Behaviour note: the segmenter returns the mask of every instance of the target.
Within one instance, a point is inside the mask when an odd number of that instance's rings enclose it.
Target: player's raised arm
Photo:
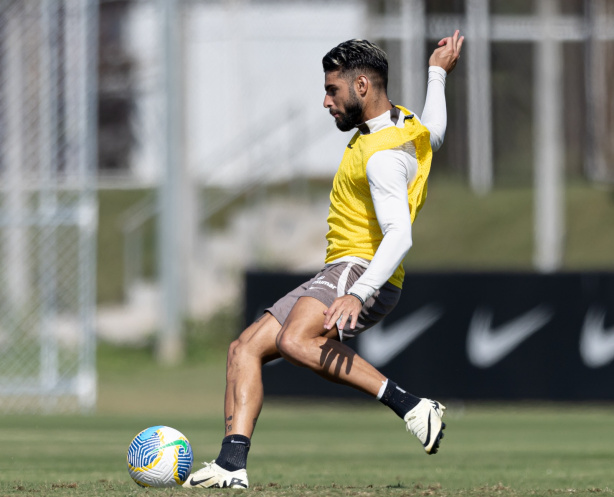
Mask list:
[[[422,122],[429,130],[432,151],[437,151],[443,143],[447,124],[447,117],[445,93],[445,85],[447,76],[453,69],[459,59],[464,37],[459,37],[458,29],[453,36],[445,38],[439,41],[439,46],[430,57],[429,66],[427,92],[423,111],[421,117]]]

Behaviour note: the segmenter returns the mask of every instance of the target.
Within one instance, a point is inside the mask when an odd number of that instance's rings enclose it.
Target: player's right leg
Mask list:
[[[227,360],[227,376],[225,400],[225,429],[226,435],[222,442],[222,447],[218,456],[213,462],[204,464],[203,468],[191,474],[183,486],[193,488],[248,488],[246,461],[250,445],[250,440],[263,404],[263,389],[261,373],[263,364],[279,357],[275,341],[282,326],[270,313],[266,313],[250,326],[230,345]]]

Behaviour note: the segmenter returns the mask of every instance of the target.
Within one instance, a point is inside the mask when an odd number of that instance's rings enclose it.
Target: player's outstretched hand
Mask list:
[[[339,320],[338,327],[339,330],[343,330],[347,321],[350,320],[350,329],[354,329],[357,323],[359,315],[362,309],[362,304],[359,299],[351,295],[345,295],[335,299],[331,306],[326,310],[324,312],[325,317],[324,328],[330,330]]]
[[[435,49],[429,60],[429,66],[438,66],[443,68],[449,74],[455,67],[460,56],[462,45],[464,40],[464,36],[459,36],[459,30],[456,30],[453,36],[444,38],[437,43],[439,48]]]

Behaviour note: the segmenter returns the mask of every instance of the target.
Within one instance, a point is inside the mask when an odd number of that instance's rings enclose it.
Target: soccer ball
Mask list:
[[[142,431],[133,439],[129,446],[127,454],[127,466],[129,474],[138,485],[145,487],[172,487],[182,485],[190,475],[193,462],[193,454],[191,446],[187,438],[180,432],[175,429],[165,426],[153,426]]]

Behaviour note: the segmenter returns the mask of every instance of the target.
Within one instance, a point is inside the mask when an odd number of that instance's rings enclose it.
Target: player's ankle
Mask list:
[[[405,415],[419,403],[421,399],[405,391],[399,387],[392,380],[387,380],[383,393],[379,399],[383,404],[389,406],[402,420]]]
[[[250,438],[242,435],[231,435],[225,437],[222,442],[220,453],[215,461],[217,465],[228,471],[234,471],[247,468],[246,467],[247,458],[251,444]]]

